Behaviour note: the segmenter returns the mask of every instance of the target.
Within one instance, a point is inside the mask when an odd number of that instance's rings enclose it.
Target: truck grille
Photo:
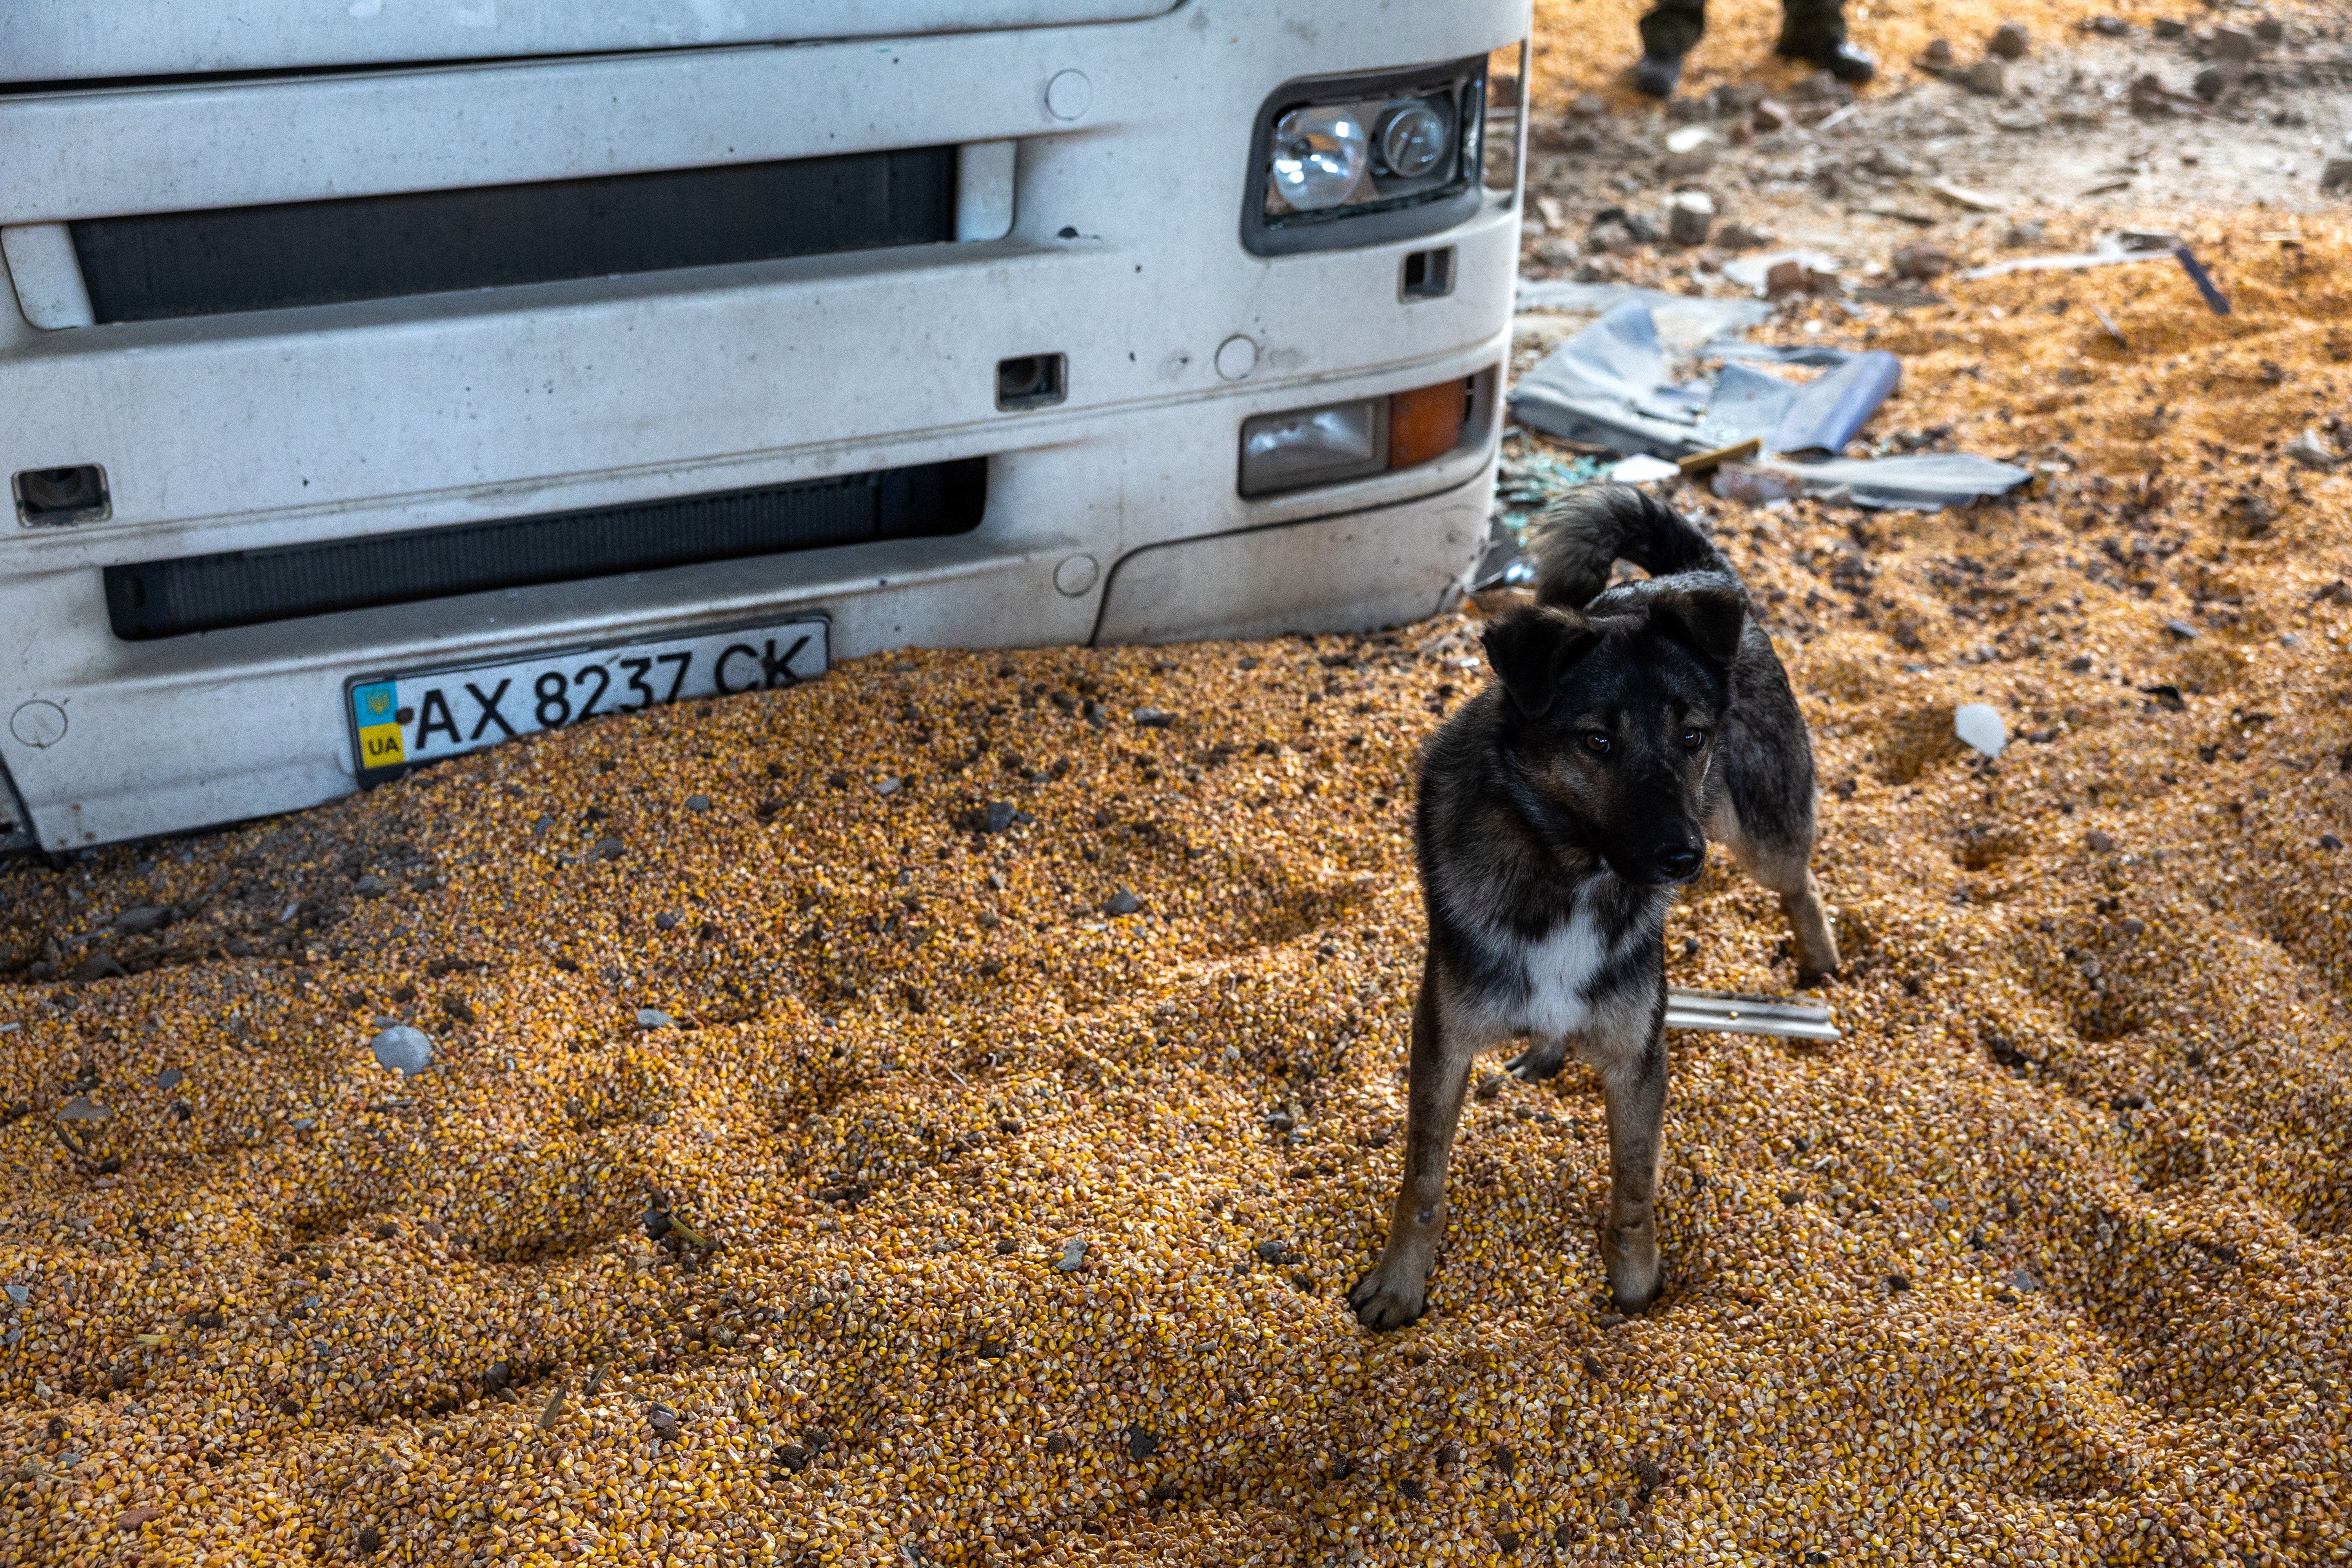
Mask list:
[[[110,567],[102,574],[110,623],[118,638],[137,641],[448,596],[863,542],[963,533],[979,526],[985,505],[986,458],[968,458],[813,482],[269,550],[226,552]]]
[[[96,323],[130,322],[352,301],[952,241],[955,236],[957,148],[947,146],[638,174],[77,221],[69,228]]]

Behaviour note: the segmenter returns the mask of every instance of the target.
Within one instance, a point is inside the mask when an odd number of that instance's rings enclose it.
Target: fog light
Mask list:
[[[1292,209],[1316,212],[1334,207],[1348,200],[1360,182],[1370,160],[1370,138],[1361,121],[1350,106],[1328,106],[1295,110],[1282,117],[1275,129],[1271,171],[1275,190]]]
[[[1252,418],[1243,425],[1239,491],[1245,496],[1256,496],[1337,482],[1381,471],[1386,466],[1386,419],[1389,398],[1370,398]]]

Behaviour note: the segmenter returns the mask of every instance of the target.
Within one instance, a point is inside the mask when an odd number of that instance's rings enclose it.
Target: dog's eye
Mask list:
[[[1702,729],[1693,728],[1685,731],[1682,736],[1682,743],[1687,751],[1695,752],[1703,748],[1708,738],[1707,731]]]
[[[1587,750],[1595,754],[1604,754],[1610,751],[1612,742],[1611,737],[1605,733],[1597,731],[1590,731],[1583,736],[1583,743]]]

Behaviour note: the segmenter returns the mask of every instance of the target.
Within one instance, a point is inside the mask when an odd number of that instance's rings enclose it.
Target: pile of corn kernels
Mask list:
[[[1955,287],[1956,304],[1866,328],[1906,357],[1906,388],[1878,419],[2036,467],[2029,497],[1938,516],[1699,504],[1753,584],[1815,730],[1825,794],[1819,867],[1845,943],[1836,1046],[1676,1036],[1662,1213],[1669,1293],[1643,1317],[1612,1315],[1593,1241],[1607,1172],[1596,1085],[1484,1080],[1467,1110],[1430,1316],[1386,1337],[1356,1327],[1342,1297],[1378,1248],[1401,1148],[1402,1051],[1422,946],[1409,830],[1415,745],[1485,679],[1468,618],[1346,639],[874,658],[805,688],[614,720],[475,756],[297,818],[0,871],[0,1561],[50,1564],[534,1563],[2330,1563],[2346,1558],[2352,952],[2352,472],[2294,466],[2285,444],[2352,407],[2341,235],[2285,247],[2210,216],[2196,232],[2238,305],[2224,321],[2158,268]],[[1684,899],[1667,937],[1675,984],[1782,993],[1794,979],[1774,900],[1718,868]],[[2015,740],[1990,762],[1951,738],[1955,704],[1992,703]],[[404,1079],[368,1048],[390,1020],[432,1038],[431,1069]]]

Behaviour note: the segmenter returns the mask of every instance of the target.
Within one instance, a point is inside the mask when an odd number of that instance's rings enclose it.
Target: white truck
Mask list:
[[[627,0],[595,7],[542,0],[123,0],[81,8],[37,0],[0,10],[0,458],[14,509],[0,547],[0,842],[58,852],[304,807],[446,755],[620,710],[808,679],[833,659],[893,647],[1154,641],[1393,625],[1436,611],[1459,588],[1486,539],[1517,246],[1529,0]]]

